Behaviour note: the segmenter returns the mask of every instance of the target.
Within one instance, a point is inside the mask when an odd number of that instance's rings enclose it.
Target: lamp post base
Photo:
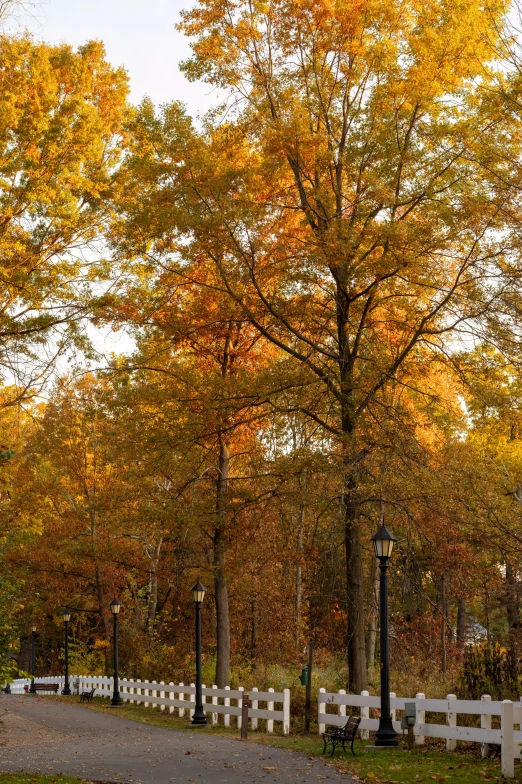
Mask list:
[[[207,724],[207,719],[205,714],[200,715],[195,713],[192,718],[191,722],[191,726],[206,726]]]
[[[30,685],[29,692],[31,694],[36,694],[36,690],[35,686],[34,679],[33,679]]]
[[[110,703],[111,707],[121,707],[123,704],[123,700],[118,693],[117,695],[113,695],[113,696]]]
[[[69,686],[65,686],[61,693],[64,696],[72,696],[72,694],[71,690]]]
[[[393,727],[391,716],[384,715],[380,720],[378,729],[375,738],[375,747],[397,747],[399,744],[398,736]]]

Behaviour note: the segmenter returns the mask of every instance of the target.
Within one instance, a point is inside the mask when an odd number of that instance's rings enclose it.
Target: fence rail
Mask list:
[[[502,774],[508,778],[514,778],[514,758],[521,758],[522,732],[514,727],[522,725],[522,702],[516,703],[509,701],[492,701],[490,695],[483,695],[481,700],[460,700],[451,694],[445,699],[427,699],[422,692],[411,698],[399,698],[391,691],[390,702],[393,726],[397,733],[402,733],[401,725],[396,716],[397,711],[404,711],[405,703],[416,703],[417,722],[413,729],[416,745],[423,745],[426,737],[445,739],[447,751],[454,751],[457,741],[480,743],[482,757],[488,756],[490,743],[501,745]],[[326,725],[342,726],[346,723],[347,707],[359,708],[361,717],[360,730],[362,739],[368,739],[370,730],[378,730],[379,719],[369,717],[370,709],[380,709],[380,696],[370,696],[367,690],[357,694],[347,694],[342,690],[336,693],[329,693],[320,688],[318,698],[318,717],[319,733],[325,732]],[[458,714],[481,717],[481,727],[458,726]],[[445,723],[425,723],[425,712],[440,714]],[[500,729],[492,729],[492,716],[500,717]],[[328,712],[327,706],[336,706],[337,713]]]
[[[124,702],[155,708],[172,713],[177,709],[178,715],[192,717],[195,707],[195,684],[170,683],[124,679],[119,679],[119,687],[120,695]],[[273,734],[275,722],[281,722],[283,734],[288,735],[290,731],[290,690],[286,689],[281,692],[276,692],[270,688],[263,692],[254,687],[249,693],[251,705],[248,710],[248,716],[253,730],[257,729],[259,720],[266,720],[266,731]],[[203,686],[203,706],[206,713],[210,714],[212,725],[218,725],[218,717],[222,714],[225,727],[230,727],[230,716],[236,717],[237,728],[241,729],[242,703],[244,692],[243,687],[218,689],[215,685],[211,687]],[[113,680],[109,677],[72,675],[69,679],[71,688],[78,693],[95,689],[97,695],[107,698],[111,697],[113,692]],[[64,684],[64,676],[48,676],[35,678],[35,684],[58,683],[61,689]],[[11,685],[11,693],[24,693],[24,687],[30,684],[30,679],[17,679]],[[280,705],[280,709],[275,709],[275,705]]]

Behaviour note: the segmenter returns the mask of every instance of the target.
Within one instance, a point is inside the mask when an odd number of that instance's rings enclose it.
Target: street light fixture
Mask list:
[[[71,690],[69,684],[69,672],[68,649],[68,625],[71,617],[71,613],[69,609],[65,608],[62,615],[63,620],[64,624],[64,643],[65,671],[65,680],[64,687],[61,693],[66,696],[71,696]]]
[[[33,694],[36,693],[35,684],[35,646],[36,626],[33,626],[31,632],[31,682],[29,692]]]
[[[118,617],[121,605],[116,597],[110,602],[110,609],[113,615],[114,630],[113,639],[114,669],[113,694],[111,701],[111,705],[114,707],[119,707],[124,703],[120,696],[119,689],[118,655]]]
[[[394,747],[398,745],[397,734],[393,727],[390,709],[390,672],[389,649],[388,610],[388,560],[392,553],[394,545],[397,540],[393,534],[383,524],[380,529],[372,538],[376,556],[380,562],[380,647],[381,669],[381,707],[378,732],[376,733],[375,746],[382,747]]]
[[[201,628],[201,606],[203,602],[206,590],[199,580],[191,589],[192,596],[195,603],[196,611],[196,697],[195,710],[192,719],[192,725],[197,726],[205,726],[207,723],[206,715],[203,708],[202,693],[202,651]]]

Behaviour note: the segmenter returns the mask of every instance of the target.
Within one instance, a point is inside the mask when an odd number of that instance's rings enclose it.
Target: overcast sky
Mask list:
[[[174,29],[179,17],[179,10],[191,4],[191,0],[40,0],[32,17],[25,17],[24,22],[34,35],[51,43],[67,42],[76,46],[93,39],[102,40],[105,44],[109,60],[115,65],[123,65],[129,73],[132,101],[137,102],[146,94],[157,104],[177,100],[185,101],[191,114],[203,111],[215,101],[208,86],[188,83],[178,69],[178,63],[189,55],[190,50],[185,37]]]

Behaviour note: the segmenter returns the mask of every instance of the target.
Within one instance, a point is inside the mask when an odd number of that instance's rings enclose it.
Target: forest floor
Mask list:
[[[485,782],[506,781],[501,775],[500,757],[481,760],[478,744],[461,744],[455,753],[446,753],[442,742],[434,741],[410,751],[402,747],[384,752],[366,753],[363,748],[368,742],[355,741],[355,758],[349,752],[345,755],[338,751],[333,761],[341,774],[351,774],[354,780],[368,784],[431,784],[436,781],[452,784],[481,784]],[[287,737],[255,731],[248,734],[249,742],[300,752],[311,758],[325,758],[322,753],[323,743],[317,735],[306,736],[302,734],[291,735]],[[191,728],[186,719],[173,716],[167,713],[138,705],[124,704],[118,711],[118,715],[127,719],[155,726],[190,732]],[[238,738],[238,728],[208,727],[197,730],[198,733]],[[96,698],[87,706],[94,711],[111,712],[107,699]],[[522,765],[517,763],[515,769],[515,782],[522,782]],[[58,697],[64,701],[70,698]]]

